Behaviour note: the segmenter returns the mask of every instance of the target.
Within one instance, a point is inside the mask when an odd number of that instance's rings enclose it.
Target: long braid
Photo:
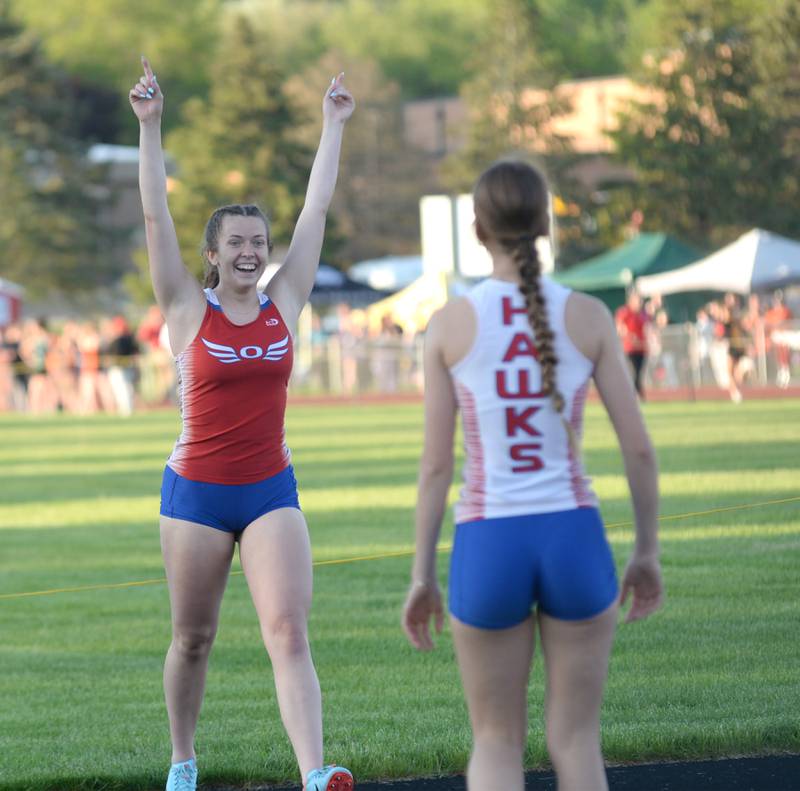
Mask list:
[[[476,228],[488,238],[498,241],[518,267],[521,283],[520,289],[524,298],[542,375],[541,392],[550,398],[554,408],[562,418],[573,452],[580,452],[574,429],[564,415],[566,404],[557,382],[558,361],[555,351],[555,337],[549,322],[541,280],[541,264],[536,247],[536,240],[549,233],[548,194],[546,181],[537,169],[520,160],[500,160],[482,174],[475,189]]]
[[[558,362],[554,346],[555,337],[549,324],[544,296],[541,287],[541,266],[533,236],[525,235],[514,241],[513,246],[510,251],[519,268],[521,279],[520,289],[525,299],[528,317],[533,333],[539,361],[542,371],[542,392],[550,397],[557,412],[563,416],[565,401],[557,385],[557,366]]]

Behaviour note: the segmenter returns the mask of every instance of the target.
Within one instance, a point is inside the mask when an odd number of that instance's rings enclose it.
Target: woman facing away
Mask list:
[[[560,791],[601,791],[608,787],[600,747],[599,714],[619,605],[633,592],[628,622],[649,615],[661,606],[662,590],[657,533],[657,473],[655,457],[611,316],[600,301],[564,288],[541,274],[535,241],[548,235],[547,185],[536,168],[511,159],[494,164],[479,179],[474,193],[477,236],[493,258],[493,274],[465,296],[445,306],[430,319],[425,346],[425,445],[420,465],[416,519],[417,550],[402,623],[411,643],[421,650],[431,649],[430,619],[441,632],[443,613],[436,573],[436,546],[453,472],[455,416],[461,410],[465,446],[464,483],[456,509],[456,526],[449,580],[449,607],[455,646],[475,741],[466,777],[470,791],[523,791],[523,759],[527,733],[527,688],[538,625],[546,672],[546,736]],[[584,402],[593,379],[619,439],[635,512],[636,542],[618,593],[614,564],[593,493],[583,472],[579,451]]]
[[[140,125],[140,185],[151,274],[156,298],[166,321],[180,379],[183,430],[167,463],[162,483],[160,531],[172,613],[172,639],[164,665],[164,686],[172,743],[172,761],[166,791],[194,791],[197,781],[194,736],[203,696],[208,659],[217,628],[220,606],[236,544],[273,668],[281,717],[297,758],[306,791],[346,791],[354,786],[348,769],[323,765],[321,694],[308,643],[307,619],[312,597],[312,568],[308,530],[298,503],[296,483],[284,437],[285,396],[292,363],[291,329],[311,293],[319,260],[327,212],[335,186],[344,125],[356,106],[340,75],[332,81],[323,98],[323,131],[309,179],[306,197],[285,261],[263,294],[256,288],[271,249],[269,222],[255,205],[224,206],[213,213],[205,231],[206,289],[202,288],[182,262],[168,203],[160,127],[164,96],[148,63],[143,57],[144,74],[128,95]]]

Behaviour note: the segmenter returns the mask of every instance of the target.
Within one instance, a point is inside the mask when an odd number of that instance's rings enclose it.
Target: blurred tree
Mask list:
[[[94,114],[108,113],[108,107],[101,93],[111,91],[119,96],[113,112],[118,125],[121,119],[128,120],[127,91],[140,75],[140,53],[146,53],[157,70],[160,80],[171,87],[171,103],[165,110],[165,128],[170,129],[178,120],[178,107],[190,96],[205,93],[208,85],[208,64],[216,48],[223,0],[141,0],[133,4],[125,0],[50,0],[46,3],[12,0],[14,15],[41,39],[47,57],[74,75],[98,101]],[[104,142],[136,142],[134,130],[125,122],[109,130],[102,124],[87,131],[101,135]],[[110,139],[104,135],[119,131],[120,138]]]
[[[653,100],[632,104],[615,136],[620,157],[639,171],[638,198],[649,228],[676,232],[700,244],[717,244],[748,228],[758,226],[795,236],[800,235],[800,221],[796,209],[800,202],[797,163],[788,142],[796,140],[797,116],[788,117],[781,110],[784,92],[794,90],[796,103],[796,60],[787,62],[768,53],[773,44],[768,34],[754,29],[750,6],[744,2],[719,3],[712,0],[674,0],[662,10],[661,28],[673,31],[672,46],[650,54],[645,64],[644,82],[654,88]],[[797,23],[796,3],[777,3],[760,12],[772,22],[761,21],[763,31]],[[787,36],[783,38],[787,55],[798,46]]]
[[[795,0],[773,0],[770,13],[754,15],[752,27],[756,43],[754,49],[754,64],[758,79],[752,90],[757,99],[776,122],[781,124],[786,133],[784,140],[784,151],[800,166],[800,4]]]
[[[574,79],[617,74],[623,71],[623,58],[629,34],[629,19],[632,13],[648,0],[525,0],[534,19],[533,30],[535,46],[540,53],[542,61],[558,79]]]
[[[68,78],[45,59],[38,39],[11,19],[7,0],[0,0],[0,191],[3,196],[3,210],[0,216],[0,245],[4,251],[0,274],[22,283],[33,297],[40,296],[52,290],[75,291],[111,283],[118,277],[125,259],[113,254],[111,233],[99,220],[111,197],[103,184],[102,171],[88,161],[85,148],[75,138],[76,125],[82,115],[81,106]]]
[[[454,192],[469,191],[480,172],[496,158],[514,151],[537,155],[552,154],[565,151],[568,143],[548,130],[551,120],[566,109],[551,93],[556,81],[543,65],[540,53],[533,48],[535,15],[526,0],[497,0],[491,7],[491,17],[475,52],[474,77],[463,85],[461,93],[469,112],[466,144],[462,150],[450,156],[443,167],[443,181]]]
[[[211,87],[208,97],[190,99],[183,107],[183,124],[166,137],[165,148],[174,154],[177,167],[176,178],[171,183],[170,205],[185,262],[195,272],[203,271],[199,250],[205,223],[214,209],[223,204],[256,202],[267,212],[272,224],[272,236],[277,246],[288,244],[295,221],[303,202],[313,153],[296,139],[295,129],[303,120],[284,90],[286,76],[271,63],[269,39],[257,37],[247,18],[240,16],[231,18],[217,57],[211,67]],[[319,86],[317,112],[321,115],[321,101],[327,82]],[[167,102],[171,101],[170,85],[162,80]]]
[[[324,255],[329,262],[345,267],[355,261],[392,254],[413,254],[419,251],[419,196],[432,187],[433,180],[426,156],[405,141],[399,86],[385,78],[375,61],[357,59],[329,51],[320,61],[289,81],[287,91],[304,110],[309,122],[296,131],[307,147],[315,146],[321,130],[320,89],[334,74],[345,70],[346,83],[356,99],[357,109],[348,126],[343,145],[341,171],[331,211],[336,224],[326,235]]]
[[[324,30],[329,46],[361,60],[375,59],[388,79],[397,83],[404,98],[416,98],[456,94],[465,77],[474,74],[472,55],[482,40],[484,27],[490,16],[490,4],[482,0],[404,0],[389,2],[385,0],[346,0],[339,3],[327,3],[329,11]]]

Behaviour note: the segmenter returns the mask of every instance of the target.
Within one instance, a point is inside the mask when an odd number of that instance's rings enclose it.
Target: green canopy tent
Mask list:
[[[682,267],[699,259],[702,253],[664,233],[641,233],[634,238],[620,246],[563,271],[553,273],[553,279],[570,288],[591,294],[602,300],[612,311],[624,303],[626,290],[639,276],[661,273]],[[707,301],[710,296],[697,294],[689,295],[680,294],[664,300],[672,319],[688,319],[695,308]]]

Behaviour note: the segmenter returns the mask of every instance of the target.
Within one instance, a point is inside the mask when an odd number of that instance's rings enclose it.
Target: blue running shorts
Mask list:
[[[254,520],[271,511],[281,508],[300,508],[294,471],[291,465],[279,473],[255,483],[232,485],[193,481],[179,475],[171,467],[166,466],[162,480],[160,513],[164,516],[190,521],[228,532],[239,534]]]
[[[481,520],[457,524],[450,564],[449,591],[449,610],[458,620],[472,626],[488,629],[509,628],[524,621],[535,607],[547,615],[563,620],[581,620],[590,618],[604,611],[617,598],[618,588],[613,559],[599,512],[594,508],[580,508],[567,511]]]

